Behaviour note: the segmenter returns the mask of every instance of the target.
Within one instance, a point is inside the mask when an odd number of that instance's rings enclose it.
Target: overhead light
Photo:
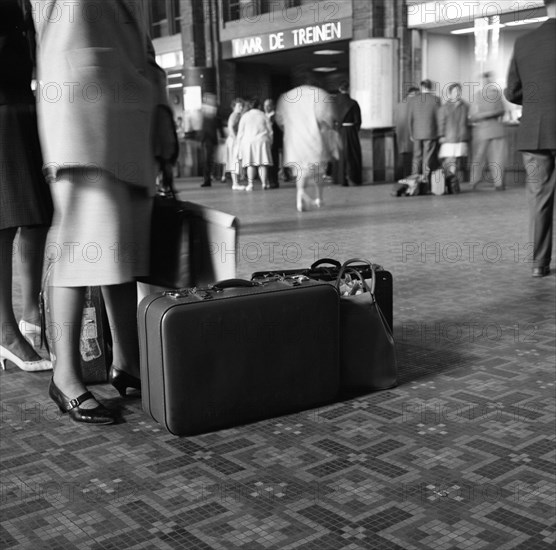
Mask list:
[[[540,17],[536,18],[533,18],[517,21],[508,22],[504,25],[509,26],[515,26],[527,24],[538,23],[546,21],[550,18],[547,17]]]
[[[474,27],[470,27],[470,28],[459,29],[451,31],[451,34],[455,34],[455,35],[472,33],[476,32]],[[487,29],[502,28],[506,26],[506,24],[496,24],[494,25],[489,25],[482,27],[481,26],[481,30]]]
[[[180,83],[178,84],[170,84],[166,87],[171,88],[180,88],[184,86]]]
[[[315,72],[322,72],[324,73],[336,71],[338,69],[335,67],[328,67],[325,66],[321,67],[317,67],[312,70]]]
[[[344,53],[343,50],[325,49],[321,49],[323,50],[319,50],[312,52],[316,55],[338,55]]]
[[[182,73],[172,73],[167,75],[169,79],[170,78],[183,78],[183,77]]]

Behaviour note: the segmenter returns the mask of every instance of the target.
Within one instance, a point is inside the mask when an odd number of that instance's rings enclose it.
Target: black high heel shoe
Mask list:
[[[80,408],[81,404],[89,399],[95,399],[92,393],[88,391],[74,399],[70,399],[57,387],[51,378],[49,389],[49,396],[58,406],[62,413],[68,413],[73,421],[92,424],[111,424],[115,422],[115,413],[104,406],[100,404],[96,407],[88,409]]]
[[[135,377],[124,371],[112,365],[109,371],[109,381],[122,397],[126,397],[126,389],[129,388],[135,389],[141,391],[141,383],[140,379]]]

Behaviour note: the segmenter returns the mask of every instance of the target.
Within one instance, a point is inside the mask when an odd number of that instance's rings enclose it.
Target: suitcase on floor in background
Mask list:
[[[330,284],[308,280],[301,283],[278,281],[260,283],[234,279],[203,289],[186,289],[150,295],[141,302],[138,313],[143,410],[174,435],[192,435],[282,415],[328,403],[337,397],[339,390],[339,298],[337,290]]]
[[[331,283],[335,283],[339,273],[341,265],[339,261],[328,258],[324,258],[315,262],[308,268],[304,268],[288,270],[261,271],[253,273],[251,279],[258,281],[280,277],[290,277],[298,275],[303,275],[311,279]],[[392,274],[381,266],[377,264],[373,264],[376,272],[377,278],[375,289],[376,299],[391,329],[393,330],[393,283]],[[370,279],[372,274],[368,264],[364,263],[356,263],[349,266],[353,269],[358,269],[366,279]]]
[[[439,169],[432,171],[430,175],[431,183],[431,193],[435,195],[442,195],[446,194],[446,180],[444,171],[441,167]]]

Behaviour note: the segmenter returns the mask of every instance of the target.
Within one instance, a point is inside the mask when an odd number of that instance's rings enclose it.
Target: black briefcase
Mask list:
[[[339,388],[339,296],[335,287],[330,284],[308,280],[303,282],[269,281],[261,283],[234,279],[203,289],[185,289],[149,295],[139,304],[138,316],[143,410],[174,435],[192,435],[286,414],[331,402],[338,396]]]
[[[338,277],[342,265],[339,261],[328,258],[324,258],[314,262],[309,268],[301,268],[289,270],[261,271],[253,273],[251,279],[257,281],[261,281],[266,279],[270,280],[283,277],[293,277],[301,275],[313,280],[335,283]],[[376,300],[380,307],[385,319],[388,324],[390,329],[393,330],[393,280],[391,272],[384,269],[381,265],[375,264],[371,264],[375,271],[376,277],[375,292]],[[361,273],[365,279],[372,279],[372,270],[370,264],[363,262],[356,262],[350,265],[350,269],[354,269]]]
[[[143,278],[141,282],[174,289],[207,284],[220,280],[235,277],[239,222],[235,216],[195,203],[178,200],[173,192],[166,195],[157,195],[154,200],[151,225],[150,274],[148,278]]]

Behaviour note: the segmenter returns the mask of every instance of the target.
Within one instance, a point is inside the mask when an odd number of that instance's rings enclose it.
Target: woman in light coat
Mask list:
[[[323,180],[327,164],[331,158],[332,154],[327,142],[326,133],[333,129],[335,116],[331,97],[325,90],[313,85],[310,79],[306,77],[306,84],[293,89],[282,95],[278,102],[276,113],[276,120],[279,126],[283,128],[284,134],[284,165],[290,167],[296,175],[296,185],[297,189],[296,206],[299,212],[306,210],[312,206],[319,208],[323,205]],[[307,190],[312,182],[315,189],[315,198],[310,197]]]
[[[257,172],[261,181],[263,190],[270,188],[268,177],[268,167],[272,165],[272,155],[271,151],[272,139],[272,129],[270,121],[260,108],[261,104],[258,98],[253,98],[248,103],[248,110],[241,118],[238,130],[238,149],[241,160],[242,166],[247,168],[247,172],[248,184],[245,191],[251,191]]]
[[[177,144],[171,112],[167,106],[164,71],[156,65],[154,51],[145,27],[141,0],[81,0],[77,8],[64,0],[51,0],[35,12],[38,48],[37,66],[39,86],[37,92],[39,134],[55,208],[53,224],[47,246],[53,266],[48,288],[51,313],[49,324],[58,330],[51,347],[54,370],[48,393],[59,408],[77,422],[107,424],[115,421],[115,412],[99,404],[86,388],[81,377],[79,345],[85,290],[87,286],[101,286],[114,341],[110,381],[123,397],[127,388],[140,389],[138,338],[136,320],[137,278],[148,275],[150,219],[156,174],[160,166],[169,171],[169,158],[175,157]]]

